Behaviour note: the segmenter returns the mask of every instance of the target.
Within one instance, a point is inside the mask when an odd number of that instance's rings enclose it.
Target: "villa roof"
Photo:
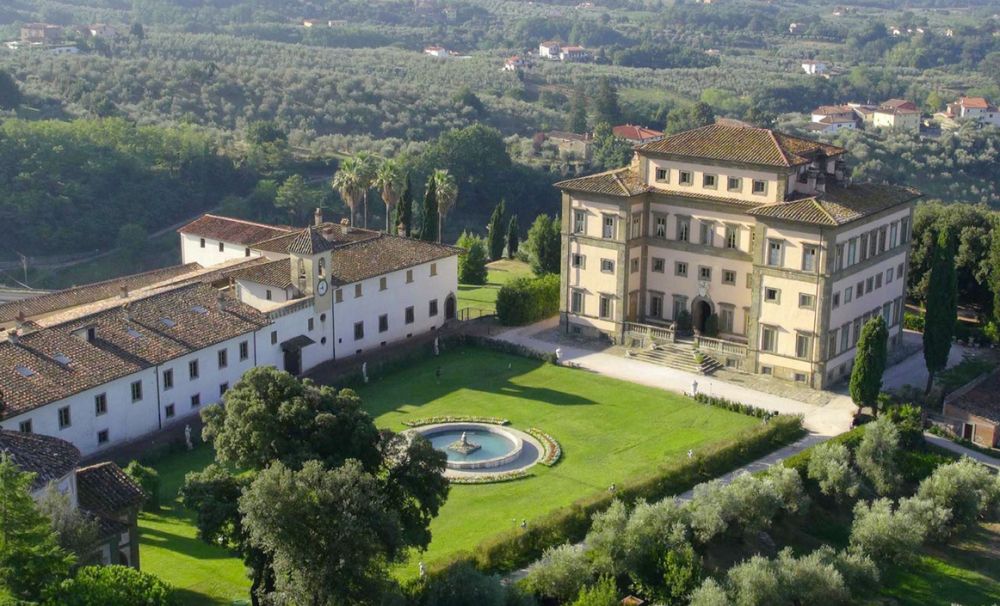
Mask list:
[[[663,136],[663,132],[636,125],[627,124],[613,127],[612,132],[617,137],[633,141],[638,141],[642,142],[651,139]]]
[[[640,182],[638,174],[629,167],[625,167],[592,175],[557,182],[555,186],[565,190],[578,191],[608,195],[619,197],[628,197],[646,192],[648,188]]]
[[[318,227],[311,226],[303,230],[291,240],[288,246],[288,251],[291,254],[304,255],[315,255],[329,250],[333,248],[334,244],[325,238]]]
[[[820,153],[829,156],[843,154],[845,149],[817,141],[797,137],[768,129],[714,124],[666,137],[637,147],[640,152],[675,155],[695,158],[736,162],[775,167],[789,167],[810,163],[813,157]]]
[[[985,97],[962,97],[958,100],[960,105],[966,108],[986,109],[990,107],[989,103]]]
[[[291,275],[291,263],[289,258],[283,258],[230,273],[233,279],[246,281],[282,289],[292,286]]]
[[[333,284],[347,284],[460,254],[461,249],[451,246],[382,233],[379,237],[365,240],[338,247],[332,254],[330,276]]]
[[[146,497],[141,488],[114,462],[104,462],[78,469],[77,478],[78,496],[80,507],[103,518],[114,518],[124,510],[140,506]]]
[[[58,480],[72,471],[80,461],[81,453],[74,445],[65,440],[44,435],[6,430],[0,430],[0,451],[8,454],[15,465],[22,471],[36,474],[32,489],[38,489],[53,481]]]
[[[270,225],[207,213],[178,229],[178,233],[194,235],[237,244],[249,245],[299,230],[289,227]]]
[[[810,112],[815,115],[823,115],[825,116],[848,113],[853,113],[853,108],[846,105],[827,105],[823,106],[820,106]]]
[[[913,200],[921,196],[920,192],[912,188],[875,184],[857,184],[848,186],[828,185],[827,191],[814,196],[781,203],[760,205],[748,211],[750,215],[762,218],[770,218],[821,226],[836,227],[855,221],[876,213]]]

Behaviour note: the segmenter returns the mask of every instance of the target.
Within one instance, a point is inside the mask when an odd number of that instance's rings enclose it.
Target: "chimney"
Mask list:
[[[315,226],[321,226],[323,223],[323,213],[321,208],[317,207],[314,213],[314,222]]]
[[[18,329],[14,329],[9,331],[8,335],[8,339],[10,343],[15,345],[18,344],[19,334]]]
[[[223,294],[220,292],[218,295],[216,302],[218,311],[221,313],[226,311],[226,304],[227,302]]]
[[[120,287],[120,295],[122,299],[127,299],[129,295],[129,293],[127,285],[123,284]]]
[[[16,330],[14,331],[24,328],[26,321],[26,317],[23,309],[20,309],[16,317]]]
[[[350,233],[351,231],[351,225],[349,219],[345,218],[342,218],[340,223],[345,233]]]

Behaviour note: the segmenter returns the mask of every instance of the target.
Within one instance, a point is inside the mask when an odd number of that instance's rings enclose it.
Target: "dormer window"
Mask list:
[[[164,317],[160,318],[160,322],[167,328],[172,328],[176,326],[176,322],[170,318]]]
[[[679,185],[693,185],[693,175],[691,171],[679,171]]]
[[[202,315],[207,314],[208,310],[203,306],[199,305],[195,305],[190,308],[194,312]]]
[[[703,187],[707,189],[716,189],[717,185],[717,175],[711,174],[703,174]]]
[[[756,195],[766,195],[767,191],[767,182],[763,180],[758,180],[754,179],[752,186],[752,193]]]
[[[742,179],[738,177],[728,177],[727,182],[727,190],[730,192],[740,192],[742,189]]]
[[[15,369],[22,377],[29,378],[37,374],[33,370],[23,365],[19,364],[15,366]]]
[[[669,183],[669,169],[663,168],[656,168],[655,173],[655,181],[662,183]]]
[[[56,362],[62,366],[69,366],[71,359],[63,353],[58,352],[54,354],[53,358]]]
[[[304,281],[306,277],[306,273],[305,264],[303,259],[298,259],[297,263],[298,275],[300,281]]]
[[[126,328],[126,333],[130,336],[137,339],[141,338],[142,334],[132,328]]]

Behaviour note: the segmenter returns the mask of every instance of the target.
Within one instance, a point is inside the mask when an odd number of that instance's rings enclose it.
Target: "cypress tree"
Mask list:
[[[405,178],[404,188],[399,202],[396,208],[396,215],[395,224],[398,228],[402,226],[402,234],[410,238],[412,231],[412,189],[410,175],[408,172]]]
[[[923,351],[928,374],[926,393],[930,392],[935,374],[946,366],[954,333],[957,314],[957,282],[954,255],[954,242],[949,230],[945,229],[939,235],[933,251],[933,259],[927,286],[925,324],[923,336]]]
[[[489,224],[489,230],[487,238],[487,247],[490,260],[494,261],[502,258],[505,244],[505,238],[506,234],[503,222],[505,211],[505,204],[502,198],[493,211]]]
[[[988,282],[992,291],[993,297],[993,307],[992,314],[993,322],[1000,330],[1000,221],[995,221],[992,232],[991,239],[991,245],[988,258],[990,271]]]
[[[882,385],[882,379],[887,360],[888,330],[882,315],[878,315],[866,323],[862,329],[857,346],[854,364],[850,379],[849,389],[852,400],[860,408],[867,406],[871,407],[873,414],[877,414],[877,401]]]
[[[599,81],[594,104],[594,123],[606,122],[613,126],[621,123],[622,112],[619,103],[617,90],[607,76],[603,76]]]
[[[517,216],[516,214],[512,215],[508,225],[507,234],[507,254],[509,259],[514,259],[518,249],[519,243]]]
[[[420,235],[420,239],[429,242],[437,242],[438,208],[435,182],[433,175],[428,179],[424,199]]]
[[[567,129],[571,132],[579,134],[583,134],[587,132],[587,107],[585,94],[582,88],[577,88],[572,99],[570,112],[567,123]]]

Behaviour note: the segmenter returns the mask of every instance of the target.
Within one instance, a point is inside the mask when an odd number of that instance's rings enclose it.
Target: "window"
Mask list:
[[[767,265],[772,266],[781,266],[783,263],[783,242],[780,240],[768,239],[768,248]]]
[[[360,322],[356,322],[354,325],[354,340],[360,340],[364,338],[364,321]]]
[[[811,294],[807,293],[799,293],[799,307],[811,309],[815,307],[815,296]]]
[[[98,431],[97,436],[97,441],[99,445],[106,444],[109,440],[109,431],[106,429]]]
[[[865,284],[863,280],[858,282],[855,288],[855,293],[857,298],[860,299],[865,293]]]
[[[722,270],[722,284],[736,285],[736,272],[732,270]]]
[[[841,295],[838,291],[837,293],[833,293],[832,298],[832,309],[836,309],[838,308],[840,304]]]
[[[860,318],[856,318],[853,322],[853,335],[851,343],[851,347],[856,346],[859,339],[861,330],[862,322]]]
[[[814,246],[806,246],[803,248],[802,271],[813,272],[816,270],[817,248]]]
[[[889,248],[895,248],[898,244],[898,222],[892,222],[889,227]]]
[[[878,251],[878,245],[877,240],[878,230],[874,230],[870,233],[869,242],[869,257],[875,257]]]
[[[885,302],[882,307],[882,312],[881,314],[886,325],[887,326],[893,326],[891,308],[891,302]]]
[[[206,240],[205,238],[201,238],[200,241],[200,247],[202,248],[206,248]]]
[[[571,312],[578,314],[583,314],[583,293],[579,291],[574,290],[571,295]]]
[[[359,283],[355,285],[354,292],[354,298],[359,298],[363,296],[363,290],[362,285],[363,284]]]
[[[224,252],[224,242],[220,241],[218,245],[218,251],[220,252]]]
[[[887,228],[888,227],[884,226],[878,229],[878,252],[882,253],[886,251],[887,241]]]
[[[875,275],[875,289],[881,288],[882,285],[883,275],[881,272]]]
[[[429,316],[432,317],[436,316],[438,313],[438,299],[434,299],[429,302]]]
[[[847,252],[847,257],[846,266],[850,266],[856,263],[857,257],[857,238],[852,238],[848,241]]]
[[[773,367],[769,366],[761,366],[761,374],[769,376],[773,376]]]
[[[220,384],[219,389],[220,399],[228,390],[229,386],[228,382],[223,382],[225,383]]]
[[[741,178],[737,177],[728,177],[727,182],[727,190],[730,192],[740,192],[742,189],[742,182]]]
[[[838,341],[837,336],[837,331],[838,330],[834,329],[828,333],[828,339],[826,357],[828,359],[833,358],[836,354],[836,350]]]
[[[850,303],[853,298],[853,287],[849,287],[845,288],[844,293],[844,303]]]
[[[835,251],[835,268],[838,272],[844,268],[845,258],[845,246],[842,242],[841,244],[836,245]]]
[[[666,238],[667,222],[667,216],[655,216],[655,236],[658,238]]]
[[[248,247],[246,247],[244,253],[245,253],[245,257],[250,257],[251,255],[251,249]]]
[[[218,364],[218,369],[225,369],[228,365],[228,352],[225,348],[217,352]],[[312,318],[308,321],[312,324]],[[310,328],[311,331],[311,325]]]
[[[700,243],[706,246],[714,246],[714,226],[711,222],[701,221],[700,224]]]
[[[890,267],[890,268],[886,270],[885,281],[886,285],[892,282],[894,278],[894,268]]]
[[[900,220],[900,243],[903,244],[907,243],[909,240],[909,218],[905,218]]]
[[[631,232],[630,237],[634,238],[638,238],[642,236],[641,223],[641,214],[636,213],[632,215],[631,224]]]
[[[193,360],[189,362],[189,378],[193,380],[198,378],[199,374],[199,365],[197,360]],[[276,333],[272,333],[272,341],[276,341]]]
[[[137,402],[141,400],[143,396],[142,389],[142,381],[136,381],[131,383],[131,397],[133,402]]]
[[[727,225],[725,229],[725,247],[728,249],[739,249],[739,238],[740,230],[739,226]]]
[[[720,306],[720,317],[719,315],[720,325],[719,327],[722,332],[729,333],[733,333],[734,328],[735,312],[734,308],[725,306]]]
[[[430,268],[430,276],[432,277],[437,275],[437,267],[436,263],[431,263]]]
[[[869,236],[867,233],[860,236],[860,260],[863,261],[868,258],[868,242]]]
[[[804,373],[795,373],[794,376],[794,381],[799,383],[803,383],[807,382],[807,375]]]
[[[307,331],[313,331],[314,329],[314,318],[308,318],[307,321]]]
[[[871,293],[874,289],[874,276],[871,276],[866,279],[865,293]]]
[[[752,185],[752,193],[756,195],[765,195],[767,191],[767,182],[762,180],[758,180],[754,179]]]
[[[657,258],[653,257],[652,260],[652,271],[658,273],[665,273],[665,259],[661,258]]]
[[[796,336],[796,357],[804,359],[809,357],[812,339],[810,335],[799,333]]]
[[[406,275],[406,283],[411,283],[414,281],[413,278],[413,271],[411,270],[407,270]]]
[[[896,276],[897,278],[902,279],[903,277],[904,268],[904,264],[900,263],[897,267]]]
[[[683,171],[679,171],[679,185],[693,185],[693,175],[691,171],[685,171],[681,170]]]
[[[577,234],[581,234],[585,233],[586,229],[586,212],[579,210],[575,210],[573,214],[574,221],[573,226],[573,233]]]
[[[387,278],[385,277],[381,277],[379,281],[379,291],[383,291],[387,290]]]
[[[850,338],[851,334],[851,323],[844,323],[840,329],[840,348],[839,348],[841,352],[847,351],[851,346]]]
[[[658,182],[665,183],[669,182],[669,169],[660,168],[656,168],[655,173],[655,180]]]
[[[69,406],[65,406],[58,409],[58,425],[60,429],[64,429],[71,426],[71,421],[70,410]]]
[[[717,185],[717,175],[711,174],[703,174],[703,188],[712,189],[716,189]]]
[[[599,305],[599,317],[603,319],[611,318],[612,313],[612,301],[610,295],[601,295]]]
[[[690,237],[690,219],[686,217],[678,217],[676,227],[676,239],[679,241],[689,241]]]
[[[615,223],[615,219],[614,215],[603,215],[602,228],[602,237],[606,239],[610,239],[614,238]]]
[[[761,329],[761,350],[767,352],[773,352],[776,350],[777,342],[777,333],[775,328],[763,326]]]
[[[239,357],[241,361],[247,360],[249,356],[249,348],[248,341],[242,341],[239,345]]]
[[[688,273],[688,264],[685,262],[675,262],[675,276],[687,277]]]
[[[172,369],[168,369],[163,372],[162,377],[163,389],[166,390],[172,389],[174,384],[173,377],[173,373]]]
[[[631,258],[630,261],[630,273],[635,273],[639,271],[640,267],[640,258]]]
[[[278,335],[277,331],[272,331],[270,335],[270,342],[272,345],[277,344],[278,339]]]
[[[175,404],[167,404],[164,409],[164,414],[166,418],[173,418],[175,415]]]
[[[711,281],[712,270],[710,267],[704,266],[699,266],[699,280],[707,281]]]
[[[338,288],[335,292],[335,302],[338,303],[342,303],[343,301],[343,290]]]
[[[389,325],[389,320],[387,314],[383,314],[379,316],[378,323],[378,329],[380,333],[388,331]]]
[[[107,395],[102,393],[95,396],[95,416],[99,416],[107,413]]]
[[[615,265],[614,261],[610,259],[606,259],[602,258],[601,261],[601,273],[614,273],[614,265]]]
[[[270,301],[273,299],[272,290],[270,289],[266,289],[265,294],[265,296],[266,300]]]
[[[415,315],[413,306],[408,306],[410,307],[405,308],[405,324],[410,324],[414,323],[414,317]]]
[[[764,300],[767,302],[780,303],[780,290],[772,287],[768,287],[764,289]]]
[[[29,420],[21,421],[19,424],[19,430],[21,433],[25,433],[29,434],[33,433],[32,422],[29,418]]]
[[[584,269],[585,267],[585,256],[581,254],[575,253],[571,257],[571,265],[573,268]]]
[[[196,408],[196,407],[200,406],[201,403],[200,394],[195,394],[190,397],[190,404],[192,408]]]
[[[651,294],[650,297],[649,316],[656,318],[662,318],[663,310],[663,296],[659,294]]]

